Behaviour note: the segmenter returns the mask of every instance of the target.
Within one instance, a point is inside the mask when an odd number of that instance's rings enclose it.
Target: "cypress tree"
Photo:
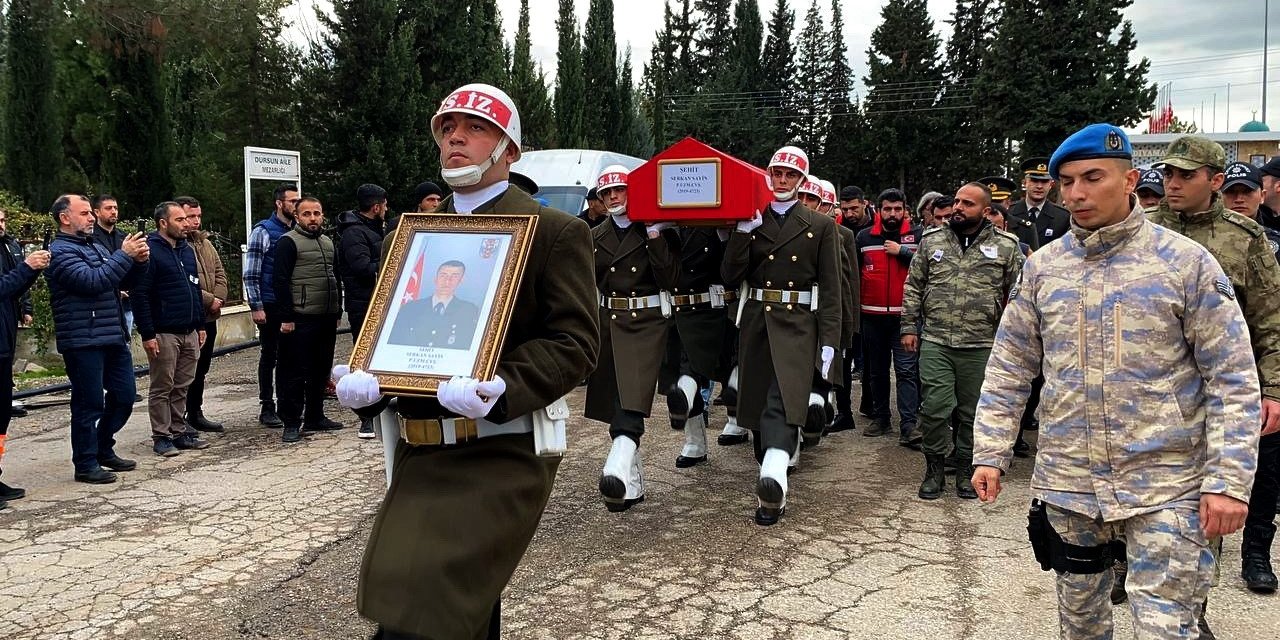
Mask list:
[[[582,73],[585,92],[582,96],[584,133],[588,148],[610,150],[616,150],[619,144],[619,116],[621,112],[621,91],[618,85],[617,52],[613,21],[613,0],[591,0],[583,40]]]
[[[872,161],[881,173],[881,179],[914,195],[937,180],[933,167],[946,159],[937,155],[933,146],[942,136],[935,110],[943,78],[939,57],[940,39],[935,33],[925,0],[905,0],[885,5],[882,11],[882,21],[873,32],[868,53],[868,76],[863,79],[869,90],[864,106],[874,143]]]
[[[729,52],[732,45],[733,25],[731,19],[733,15],[732,0],[695,0],[693,7],[700,17],[700,24],[694,38],[695,63],[698,74],[696,84],[703,86],[717,81],[720,77],[733,73],[732,65],[723,63],[725,52]]]
[[[838,185],[847,184],[853,179],[852,170],[863,155],[861,147],[865,142],[859,110],[852,98],[853,74],[848,62],[848,51],[844,41],[844,24],[840,0],[832,0],[832,20],[828,40],[824,87],[824,109],[831,117],[829,132],[823,154],[819,158],[822,175]]]
[[[647,113],[652,126],[651,133],[655,146],[664,148],[670,144],[666,132],[667,113],[670,101],[668,95],[672,87],[677,56],[678,54],[674,31],[675,18],[672,12],[670,0],[664,2],[664,13],[663,28],[656,34],[655,41],[651,48],[650,59],[645,65],[642,76],[643,113]]]
[[[952,33],[946,45],[945,81],[939,104],[939,118],[949,135],[940,141],[950,161],[936,168],[939,179],[935,189],[950,190],[967,181],[989,175],[1002,173],[1004,149],[1000,142],[1003,137],[999,121],[989,118],[986,110],[975,101],[975,91],[993,38],[992,31],[995,24],[995,0],[957,0],[952,20]]]
[[[559,143],[562,148],[580,148],[586,145],[584,134],[584,108],[585,92],[582,53],[573,0],[560,0],[558,17],[556,23],[558,35],[557,72],[554,101]]]
[[[470,0],[468,15],[469,46],[464,49],[472,59],[470,78],[467,82],[479,82],[501,87],[507,78],[508,60],[505,59],[506,46],[502,33],[502,20],[496,0]],[[457,49],[450,50],[456,55]]]
[[[52,0],[11,0],[6,18],[6,66],[4,138],[5,176],[7,187],[22,197],[32,210],[45,210],[57,196],[56,169],[63,164],[53,93],[55,84],[53,42],[56,14]]]
[[[508,93],[517,104],[521,115],[523,146],[532,149],[550,148],[555,146],[555,119],[544,75],[540,67],[535,69],[531,54],[530,22],[528,0],[521,0],[519,19],[512,56],[512,63]]]
[[[827,72],[829,53],[826,48],[827,33],[816,0],[812,0],[806,15],[804,28],[798,37],[797,68],[796,68],[792,106],[798,118],[792,123],[791,138],[813,158],[821,156],[830,119],[826,97],[829,91],[825,81],[830,77]]]
[[[310,106],[316,127],[310,129],[318,142],[314,166],[319,178],[332,188],[330,210],[337,210],[336,203],[351,204],[357,185],[369,182],[381,185],[392,195],[393,206],[404,207],[410,204],[405,199],[416,183],[424,178],[424,167],[437,167],[438,157],[428,123],[435,106],[421,99],[421,82],[413,48],[415,35],[412,23],[399,22],[396,0],[339,0],[333,3],[333,18],[321,16],[327,32],[322,41],[323,54],[330,64],[323,69],[327,82],[322,85],[324,106]]]
[[[641,158],[649,158],[654,152],[653,138],[638,104],[639,93],[634,86],[630,46],[623,55],[621,73],[618,84],[621,99],[619,113],[619,142],[616,148],[619,152]]]
[[[775,0],[775,5],[770,15],[765,42],[761,56],[762,97],[761,104],[762,119],[766,122],[764,147],[768,148],[766,154],[789,142],[788,132],[794,119],[791,97],[795,84],[796,63],[791,39],[794,28],[795,14],[789,8],[786,0]],[[757,162],[768,159],[761,157]]]

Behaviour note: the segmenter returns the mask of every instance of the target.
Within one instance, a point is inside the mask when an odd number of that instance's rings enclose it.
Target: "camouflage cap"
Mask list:
[[[1206,137],[1197,135],[1187,135],[1179,138],[1172,142],[1166,150],[1163,159],[1153,166],[1157,168],[1168,166],[1186,170],[1194,170],[1206,165],[1220,171],[1226,166],[1226,154],[1222,146]]]

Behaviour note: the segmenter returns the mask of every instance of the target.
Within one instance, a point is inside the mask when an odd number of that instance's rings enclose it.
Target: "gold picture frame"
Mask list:
[[[704,157],[702,158],[680,158],[659,160],[657,164],[657,208],[678,208],[683,209],[716,208],[722,205],[722,163],[719,157]],[[691,171],[688,194],[679,194],[669,190],[678,185],[672,183],[676,178],[667,174],[673,168]],[[707,191],[707,186],[698,184],[699,177],[704,182],[708,180],[714,182],[714,197],[697,197]],[[710,166],[712,175],[707,176],[706,171]]]
[[[350,366],[376,375],[383,393],[434,397],[440,382],[459,375],[484,380],[493,378],[523,274],[538,216],[513,215],[404,214],[392,236],[367,313],[350,359]]]

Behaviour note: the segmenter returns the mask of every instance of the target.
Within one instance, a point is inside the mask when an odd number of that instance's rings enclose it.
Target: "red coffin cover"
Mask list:
[[[631,171],[628,177],[628,215],[631,220],[645,223],[674,222],[685,225],[704,226],[726,225],[751,218],[755,211],[763,210],[773,198],[764,171],[690,137],[686,137]],[[720,158],[720,206],[691,208],[658,208],[659,163],[664,160],[706,159]]]

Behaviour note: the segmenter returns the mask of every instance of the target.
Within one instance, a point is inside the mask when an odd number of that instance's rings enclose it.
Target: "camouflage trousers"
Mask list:
[[[1157,511],[1114,522],[1105,522],[1052,506],[1047,509],[1048,521],[1065,542],[1083,546],[1096,546],[1118,538],[1127,541],[1128,577],[1126,587],[1137,640],[1199,638],[1197,620],[1202,604],[1208,595],[1216,564],[1212,551],[1200,528],[1199,504],[1198,500],[1172,503]],[[1109,597],[1114,575],[1110,568],[1095,574],[1057,573],[1056,587],[1059,605],[1060,637],[1069,640],[1110,640],[1113,636],[1112,606]]]

